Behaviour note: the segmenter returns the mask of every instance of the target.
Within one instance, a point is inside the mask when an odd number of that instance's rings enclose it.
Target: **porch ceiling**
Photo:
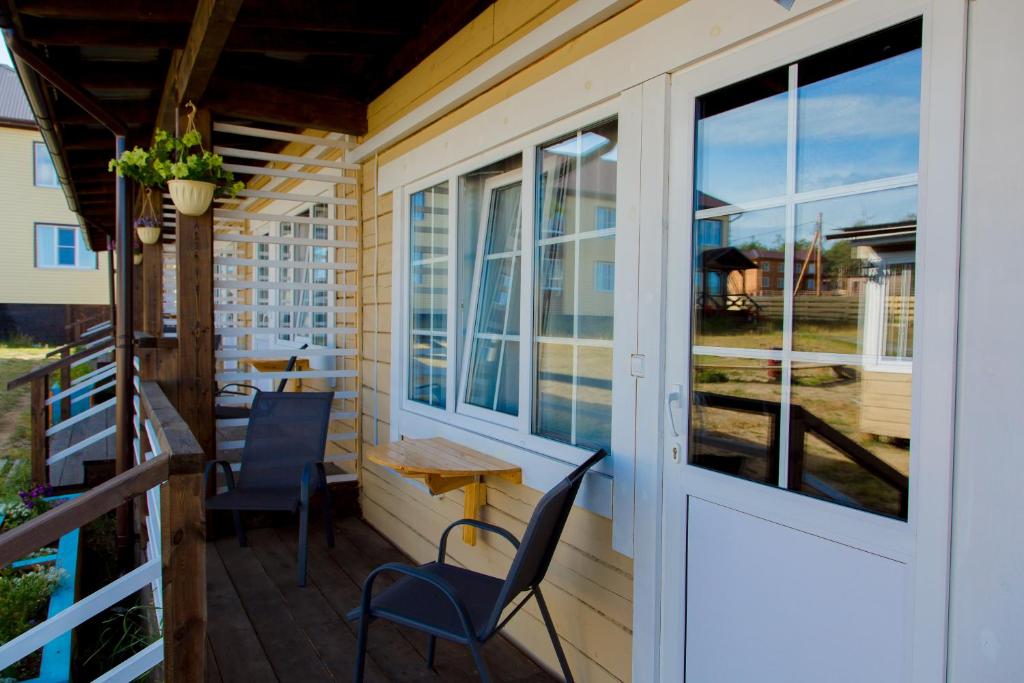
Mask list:
[[[358,135],[366,132],[366,105],[490,5],[494,0],[235,0],[116,0],[112,2],[82,2],[78,0],[0,0],[0,26],[32,53],[126,124],[128,145],[147,144],[157,124],[172,128],[174,103],[191,98],[213,110],[218,121],[294,131],[315,128]],[[114,230],[114,184],[106,168],[113,151],[112,134],[70,99],[41,78],[25,87],[37,89],[38,101],[32,104],[44,135],[58,152],[57,162],[73,209],[82,217],[94,245]]]

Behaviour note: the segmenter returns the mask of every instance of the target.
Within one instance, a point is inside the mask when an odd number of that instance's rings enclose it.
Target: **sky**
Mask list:
[[[10,66],[13,64],[7,50],[6,44],[2,41],[0,41],[0,64],[4,64]]]

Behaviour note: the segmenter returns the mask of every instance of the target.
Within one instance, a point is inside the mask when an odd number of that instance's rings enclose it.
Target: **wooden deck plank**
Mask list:
[[[438,679],[426,668],[425,661],[399,632],[397,627],[387,622],[376,622],[371,629],[368,651],[369,657],[375,662],[389,681],[433,681]],[[341,567],[335,562],[322,542],[311,542],[309,549],[309,572],[312,579],[318,586],[341,623],[355,635],[355,625],[345,620],[345,614],[359,603],[361,589]],[[278,540],[287,548],[288,552],[294,554],[297,547],[294,534],[278,528]]]
[[[339,616],[330,606],[320,587],[312,577],[308,578],[306,587],[298,587],[295,581],[296,557],[278,538],[272,529],[260,529],[249,532],[250,544],[263,567],[289,605],[292,615],[315,647],[322,661],[337,680],[347,680],[351,677],[356,653],[356,635],[340,621]],[[367,664],[366,679],[369,683],[383,683],[388,680],[377,666],[375,661],[369,660]]]
[[[218,683],[261,683],[265,681],[350,681],[356,650],[356,624],[344,620],[344,615],[359,603],[362,581],[373,568],[386,561],[411,561],[359,518],[345,516],[336,523],[337,548],[327,549],[321,525],[311,524],[309,550],[309,575],[306,587],[298,587],[295,582],[297,542],[295,526],[249,530],[250,548],[240,549],[232,536],[208,544],[209,625],[207,681]],[[468,648],[439,640],[435,672],[426,668],[426,635],[379,620],[371,626],[366,678],[370,683],[442,681],[479,681]],[[500,635],[483,649],[494,679],[503,683],[550,683],[556,680]],[[377,585],[381,589],[395,580],[385,574]]]
[[[301,683],[336,680],[321,660],[316,649],[292,616],[289,605],[261,565],[251,548],[240,548],[234,539],[225,538],[216,542],[217,548],[256,634],[279,681]]]
[[[260,683],[277,681],[272,667],[242,605],[214,544],[207,544],[207,573],[208,639],[217,661],[222,683]]]

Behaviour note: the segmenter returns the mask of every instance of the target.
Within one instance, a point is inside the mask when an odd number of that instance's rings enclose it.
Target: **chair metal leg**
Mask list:
[[[245,528],[242,519],[240,511],[234,510],[236,511],[232,511],[234,525],[237,539],[240,547],[247,547],[247,540]]]
[[[553,623],[552,619],[539,587],[536,587],[534,592],[538,605],[547,629],[563,674],[566,683],[574,683],[573,677]]]
[[[324,520],[326,541],[328,548],[334,548],[335,544],[333,526],[333,514],[332,503],[328,485],[324,484],[323,491],[323,498],[322,503],[324,507]]]
[[[490,683],[491,679],[484,659],[482,655],[482,644],[479,643],[471,636],[469,640],[469,646],[482,683]]]
[[[427,668],[432,670],[434,669],[434,665],[436,649],[436,636],[430,635],[428,638],[427,663]]]
[[[357,656],[354,667],[354,683],[362,683],[364,678],[365,664],[368,636],[368,631],[370,619],[368,615],[364,614],[360,617],[357,644]]]
[[[306,585],[307,567],[308,522],[309,510],[308,502],[304,502],[300,507],[299,543],[298,558],[298,584],[301,588]]]

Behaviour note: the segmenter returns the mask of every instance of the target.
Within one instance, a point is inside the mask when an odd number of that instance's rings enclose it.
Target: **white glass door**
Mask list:
[[[835,40],[823,43],[825,34],[804,29],[676,74],[671,81],[671,153],[668,279],[666,300],[666,456],[663,525],[662,678],[693,681],[904,681],[912,668],[910,655],[915,542],[911,498],[918,457],[912,387],[917,387],[916,282],[922,257],[917,240],[929,229],[918,221],[924,21],[910,14],[888,24],[875,22],[858,31],[835,20]]]

